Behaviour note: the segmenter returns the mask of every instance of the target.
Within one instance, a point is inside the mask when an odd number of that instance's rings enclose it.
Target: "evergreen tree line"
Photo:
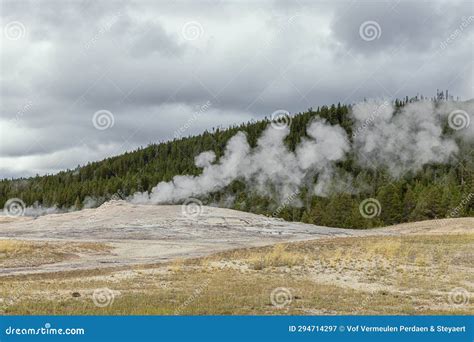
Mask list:
[[[347,184],[345,191],[334,191],[328,198],[312,195],[311,186],[302,188],[289,203],[277,203],[269,197],[262,196],[252,191],[251,187],[237,180],[222,190],[201,198],[203,202],[290,220],[329,226],[359,228],[365,228],[420,220],[464,216],[474,216],[474,201],[471,195],[474,191],[474,173],[473,146],[459,141],[460,151],[456,163],[441,165],[427,165],[416,174],[408,173],[398,180],[391,178],[386,170],[364,168],[357,164],[353,155],[337,164],[337,169],[352,174],[355,184]],[[9,198],[20,198],[29,206],[35,203],[47,207],[55,206],[66,209],[73,207],[80,210],[89,196],[97,201],[97,205],[117,195],[124,198],[136,192],[150,191],[159,181],[169,181],[176,175],[190,174],[197,175],[202,171],[194,165],[194,157],[204,151],[213,150],[218,158],[222,155],[228,140],[239,131],[244,131],[251,146],[255,146],[258,138],[270,122],[267,118],[257,122],[250,122],[224,129],[216,128],[198,135],[154,144],[120,155],[52,175],[15,179],[4,179],[0,181],[0,204],[2,208]],[[350,106],[338,104],[309,110],[292,117],[290,132],[285,141],[289,149],[293,151],[302,138],[306,137],[306,128],[309,122],[316,117],[325,118],[330,124],[340,124],[351,138],[353,123],[349,114]],[[375,216],[369,218],[361,214],[360,205],[367,198],[377,199],[380,209]],[[407,100],[394,101],[396,109],[404,106]],[[448,135],[453,133],[446,123],[444,134]]]

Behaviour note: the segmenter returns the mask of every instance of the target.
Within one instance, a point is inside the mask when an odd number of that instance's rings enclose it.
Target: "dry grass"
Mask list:
[[[24,254],[30,253],[33,249],[32,244],[27,242],[22,241],[8,240],[0,240],[0,258],[4,259],[11,258]]]
[[[462,288],[469,294],[474,292],[474,233],[460,235],[428,236],[343,238],[302,242],[224,252],[205,258],[190,260],[180,260],[167,264],[125,269],[85,271],[75,273],[13,277],[7,277],[0,285],[0,295],[9,300],[4,302],[6,314],[194,314],[425,314],[474,314],[474,302],[472,296],[460,304],[450,300],[453,289]],[[114,299],[106,307],[97,307],[92,300],[94,289],[109,288]],[[284,307],[272,305],[271,294],[274,289],[284,287],[292,295]]]
[[[73,258],[78,253],[94,254],[95,253],[106,253],[111,249],[104,244],[83,242],[79,243],[49,242],[29,241],[5,240],[0,240],[0,268],[21,267],[32,267],[44,264],[57,262]]]
[[[252,269],[256,270],[260,270],[264,269],[268,267],[291,267],[299,265],[303,265],[305,260],[305,256],[300,253],[296,252],[287,252],[287,245],[283,244],[276,244],[271,251],[267,253],[254,251],[254,252],[249,254],[247,258],[244,259],[245,262],[249,264]]]

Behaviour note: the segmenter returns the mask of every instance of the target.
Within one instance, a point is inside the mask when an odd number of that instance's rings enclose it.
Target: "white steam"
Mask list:
[[[468,143],[474,143],[474,99],[471,100],[463,102],[445,102],[441,104],[438,108],[437,112],[441,114],[447,121],[449,126],[454,130],[455,136],[460,138],[464,141]]]
[[[162,182],[152,189],[151,193],[137,193],[133,195],[132,201],[138,203],[160,203],[173,202],[219,190],[238,179],[252,185],[256,192],[274,197],[280,201],[297,191],[302,184],[310,181],[311,176],[319,175],[322,181],[317,184],[317,189],[323,189],[327,181],[331,176],[335,162],[342,159],[349,150],[349,143],[345,132],[340,126],[332,126],[321,120],[315,120],[307,129],[309,137],[301,142],[294,152],[289,151],[283,140],[289,133],[289,128],[275,129],[269,125],[258,140],[255,149],[250,147],[244,134],[240,132],[230,139],[226,147],[224,154],[217,163],[213,163],[215,159],[214,153],[209,151],[201,153],[195,160],[196,166],[204,168],[200,176],[175,176],[171,182]]]
[[[143,193],[137,193],[133,196],[132,201],[138,203],[144,203],[148,202],[155,203],[172,202],[194,196],[205,194],[223,188],[239,176],[241,171],[242,163],[246,161],[246,157],[249,153],[250,149],[244,134],[240,132],[229,140],[223,157],[215,164],[211,164],[212,156],[213,152],[205,152],[196,157],[197,166],[203,167],[203,171],[201,175],[197,176],[175,176],[171,182],[161,182],[152,190],[151,194]]]
[[[356,193],[368,186],[363,179],[335,167],[336,162],[345,160],[348,155],[355,156],[357,163],[364,168],[384,168],[396,179],[410,171],[417,172],[426,164],[448,163],[459,150],[456,140],[470,145],[474,140],[474,101],[435,103],[431,101],[419,101],[407,104],[396,111],[390,101],[370,100],[354,105],[351,113],[354,124],[351,145],[344,129],[338,125],[331,125],[322,119],[316,119],[307,126],[307,137],[291,152],[284,143],[290,131],[285,125],[276,129],[269,125],[259,138],[255,147],[251,148],[244,133],[239,132],[229,140],[222,156],[217,161],[214,151],[206,151],[195,157],[195,165],[203,170],[199,176],[185,175],[176,176],[169,182],[161,182],[148,193],[136,193],[128,199],[136,203],[173,203],[192,197],[197,197],[223,189],[235,180],[243,181],[256,193],[276,199],[280,203],[286,203],[290,197],[293,201],[302,186],[312,186],[317,179],[311,192],[322,197],[334,192]],[[26,215],[34,216],[75,209],[46,208],[36,204],[26,209]],[[87,197],[83,204],[84,208],[93,207],[106,200]],[[449,134],[442,134],[445,129],[449,129]],[[118,198],[125,198],[119,191]]]
[[[458,147],[454,139],[443,137],[442,115],[435,110],[433,102],[429,101],[421,101],[408,104],[401,108],[399,112],[395,112],[392,104],[386,101],[378,101],[372,100],[354,105],[352,114],[358,128],[354,130],[353,139],[353,148],[357,156],[358,163],[362,166],[371,168],[386,167],[392,176],[399,177],[409,171],[418,171],[425,165],[431,163],[447,163],[454,153],[458,153]]]
[[[132,201],[138,203],[163,203],[176,202],[191,197],[204,195],[222,189],[236,179],[243,181],[258,193],[277,199],[280,203],[293,194],[298,192],[302,185],[311,185],[316,176],[317,181],[312,192],[323,197],[336,189],[353,193],[358,191],[350,185],[350,175],[335,171],[335,163],[344,160],[351,150],[355,156],[357,163],[363,167],[374,168],[384,167],[395,178],[402,177],[407,171],[418,172],[425,164],[440,163],[448,163],[459,150],[455,139],[472,140],[474,123],[466,125],[461,119],[471,120],[474,107],[473,102],[446,102],[436,105],[431,101],[419,101],[407,104],[398,110],[394,108],[391,102],[382,100],[368,100],[353,106],[351,115],[354,123],[351,147],[345,130],[338,125],[333,126],[321,119],[314,120],[307,128],[307,135],[292,153],[283,141],[289,133],[289,127],[280,127],[276,129],[269,125],[259,138],[255,148],[250,147],[244,133],[240,132],[230,139],[222,156],[216,163],[216,154],[211,151],[203,152],[195,158],[195,165],[203,169],[199,176],[175,176],[172,181],[159,183],[150,193],[137,193],[130,197]],[[450,135],[442,135],[449,113],[458,110],[463,115],[455,122],[465,126]],[[345,182],[341,185],[337,185],[336,178]]]
[[[36,217],[45,215],[65,213],[74,211],[78,209],[74,207],[66,208],[60,208],[56,206],[49,207],[41,205],[36,201],[33,205],[29,206],[25,206],[20,208],[21,212],[21,216],[32,217]],[[0,210],[0,216],[8,216],[8,213],[4,210]]]

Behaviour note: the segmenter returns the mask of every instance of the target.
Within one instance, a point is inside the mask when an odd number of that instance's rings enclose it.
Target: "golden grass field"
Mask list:
[[[313,315],[360,314],[364,315],[399,314],[403,315],[440,314],[474,314],[474,234],[469,233],[442,235],[377,236],[332,238],[228,251],[201,258],[152,265],[29,275],[3,276],[0,285],[0,309],[5,314],[24,314],[165,315],[188,314],[194,315],[215,314]],[[0,266],[13,264],[49,262],[57,258],[67,258],[73,251],[86,253],[107,252],[107,246],[91,243],[65,244],[0,240]]]
[[[0,240],[0,268],[21,267],[32,267],[40,265],[54,263],[64,261],[74,257],[79,253],[89,254],[90,253],[98,253],[110,251],[111,248],[102,243],[79,242],[75,243],[55,242],[25,241],[9,240]]]

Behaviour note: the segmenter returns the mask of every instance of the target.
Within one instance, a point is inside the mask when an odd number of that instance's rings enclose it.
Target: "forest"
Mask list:
[[[405,174],[397,180],[382,168],[376,169],[359,166],[351,155],[337,164],[337,169],[350,174],[358,185],[355,189],[353,184],[339,184],[338,189],[326,197],[315,196],[308,187],[300,189],[296,195],[299,205],[294,205],[292,200],[283,204],[258,194],[242,181],[236,180],[224,189],[199,198],[204,204],[221,206],[290,220],[327,226],[351,228],[368,228],[406,222],[453,217],[474,216],[474,203],[472,194],[474,190],[474,169],[473,146],[459,141],[460,151],[454,163],[426,165],[418,172]],[[223,154],[227,141],[239,131],[245,132],[251,146],[255,146],[257,139],[270,122],[268,118],[226,128],[214,128],[201,134],[158,143],[100,161],[94,162],[55,174],[16,179],[4,179],[0,181],[0,204],[2,208],[9,198],[19,198],[28,206],[56,207],[61,210],[81,209],[91,203],[96,206],[112,198],[126,198],[136,192],[150,191],[160,181],[169,181],[176,175],[190,174],[197,175],[202,171],[194,165],[194,158],[203,151],[213,150],[218,158]],[[317,116],[333,124],[338,124],[347,132],[348,136],[352,136],[353,123],[350,115],[351,105],[338,104],[310,109],[292,116],[290,132],[285,141],[290,150],[294,150],[296,145],[306,136],[306,126]],[[360,203],[368,198],[374,198],[380,203],[381,211],[374,217],[364,217],[360,211]],[[401,108],[408,102],[419,99],[394,100],[394,108]],[[452,134],[447,124],[442,134]]]

